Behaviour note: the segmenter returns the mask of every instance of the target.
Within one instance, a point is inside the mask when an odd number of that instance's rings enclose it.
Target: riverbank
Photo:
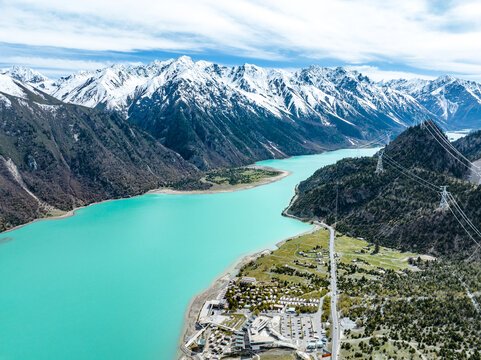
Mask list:
[[[192,298],[185,313],[181,336],[179,340],[178,347],[180,349],[182,345],[186,342],[189,336],[195,332],[195,325],[199,314],[205,302],[212,299],[216,299],[220,292],[228,285],[230,280],[236,276],[242,267],[252,261],[256,261],[259,257],[272,253],[272,245],[261,250],[257,250],[252,253],[245,254],[240,257],[231,265],[203,291]],[[278,242],[274,246],[278,249],[289,240],[313,233],[321,229],[319,225],[314,224],[312,229],[296,235],[288,237]],[[184,360],[189,358],[179,349],[178,358]]]
[[[226,184],[213,186],[212,188],[206,190],[184,191],[176,190],[168,188],[163,188],[153,189],[141,194],[129,197],[113,199],[108,199],[78,207],[75,208],[66,212],[58,211],[61,213],[55,215],[38,218],[24,224],[21,224],[7,230],[0,232],[0,236],[34,223],[39,221],[58,220],[68,218],[75,215],[77,211],[88,207],[101,204],[112,201],[129,199],[146,195],[153,194],[182,195],[210,194],[223,193],[227,193],[245,190],[279,181],[292,174],[292,171],[283,170],[265,166],[259,166],[254,164],[247,167],[258,168],[273,170],[280,172],[279,175],[271,177],[263,178],[259,181],[247,184],[231,185]],[[0,238],[0,244],[2,239]]]

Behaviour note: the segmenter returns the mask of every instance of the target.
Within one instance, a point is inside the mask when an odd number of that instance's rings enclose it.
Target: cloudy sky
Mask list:
[[[406,77],[433,77],[446,73],[481,81],[481,1],[401,0],[269,0],[265,1],[233,0],[226,1],[212,0],[117,0],[113,1],[99,0],[0,0],[0,67],[16,64],[30,66],[54,77],[81,69],[96,69],[116,62],[129,63],[146,63],[156,59],[164,59],[186,54],[197,60],[203,59],[229,65],[247,62],[270,67],[297,68],[311,64],[354,67],[376,79]]]

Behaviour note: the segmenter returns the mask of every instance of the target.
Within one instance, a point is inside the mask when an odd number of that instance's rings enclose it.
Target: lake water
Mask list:
[[[292,175],[278,182],[247,190],[230,193],[202,195],[149,195],[99,204],[77,211],[74,217],[64,219],[37,222],[8,233],[0,234],[0,360],[87,360],[121,360],[174,359],[185,310],[192,296],[204,289],[231,264],[242,255],[261,248],[271,247],[284,238],[309,230],[310,225],[280,216],[292,196],[295,184],[306,178],[319,168],[345,157],[373,155],[376,149],[358,150],[341,150],[318,155],[294,157],[289,159],[264,161],[259,164],[292,171]]]

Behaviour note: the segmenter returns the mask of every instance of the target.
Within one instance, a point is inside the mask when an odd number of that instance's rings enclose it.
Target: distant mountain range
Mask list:
[[[446,139],[434,122],[430,122],[426,127],[416,126],[408,129],[401,134],[384,149],[384,172],[375,173],[378,156],[355,159],[344,159],[333,165],[321,169],[299,185],[299,195],[289,211],[299,217],[320,218],[330,223],[337,221],[336,228],[341,232],[387,246],[440,256],[469,256],[477,245],[466,233],[463,227],[470,228],[458,212],[456,216],[463,222],[461,226],[449,209],[439,209],[441,197],[441,186],[446,186],[456,200],[459,206],[476,227],[481,228],[481,193],[478,186],[466,180],[471,172],[467,161],[453,150],[451,154],[445,150]],[[457,212],[455,205],[450,202],[453,211]],[[481,147],[478,141],[477,151],[481,151]]]
[[[228,67],[203,61],[194,62],[187,56],[164,61],[155,61],[147,65],[131,66],[116,65],[95,71],[83,71],[53,81],[30,69],[15,67],[0,72],[65,102],[120,113],[132,123],[139,125],[201,170],[221,166],[245,164],[260,159],[321,152],[328,149],[355,145],[391,130],[397,133],[418,119],[433,116],[410,95],[381,83],[376,83],[359,73],[341,68],[324,68],[313,66],[294,72],[248,65]],[[179,144],[179,132],[183,133],[182,144]]]
[[[251,64],[229,67],[203,61],[194,62],[190,57],[183,56],[179,58],[132,66],[116,65],[93,71],[81,71],[54,81],[31,69],[15,66],[0,72],[65,102],[119,113],[132,123],[137,124],[200,169],[248,163],[258,159],[313,153],[328,149],[355,145],[374,138],[388,131],[399,132],[422,119],[432,118],[447,129],[478,128],[481,117],[481,86],[475,82],[457,79],[446,75],[434,80],[395,80],[387,82],[375,82],[357,72],[339,68],[326,68],[312,66],[292,72],[276,69],[262,68]],[[184,134],[179,145],[179,130]]]
[[[0,230],[59,209],[64,210],[103,199],[128,196],[182,179],[202,170],[220,167],[244,165],[263,159],[315,153],[338,148],[356,146],[372,141],[384,143],[387,132],[399,133],[409,126],[429,117],[446,128],[478,128],[481,105],[479,84],[446,76],[433,80],[398,80],[385,83],[375,82],[357,72],[344,69],[312,66],[292,72],[249,65],[228,67],[184,57],[134,66],[115,65],[94,71],[82,71],[56,80],[50,79],[32,69],[16,66],[0,71],[0,201]]]
[[[481,126],[481,84],[471,81],[456,78],[449,75],[444,75],[434,80],[393,80],[386,83],[387,86],[410,95],[416,99],[421,105],[431,113],[435,115],[433,118],[439,121],[447,129],[479,129]]]

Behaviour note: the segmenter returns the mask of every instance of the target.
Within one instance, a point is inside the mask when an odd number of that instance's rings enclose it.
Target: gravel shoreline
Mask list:
[[[185,355],[179,348],[187,341],[188,337],[195,333],[195,324],[199,313],[205,301],[216,298],[223,288],[228,285],[229,281],[237,275],[239,271],[243,266],[251,261],[258,259],[261,256],[272,252],[271,247],[267,246],[265,249],[245,255],[243,255],[230,266],[204,290],[192,298],[188,306],[184,316],[183,326],[180,338],[178,344],[178,358],[183,360],[192,358]],[[275,244],[275,248],[280,248],[284,243],[291,239],[295,239],[301,236],[309,234],[317,231],[322,228],[317,225],[313,225],[313,228],[300,234],[295,235],[284,239]]]

